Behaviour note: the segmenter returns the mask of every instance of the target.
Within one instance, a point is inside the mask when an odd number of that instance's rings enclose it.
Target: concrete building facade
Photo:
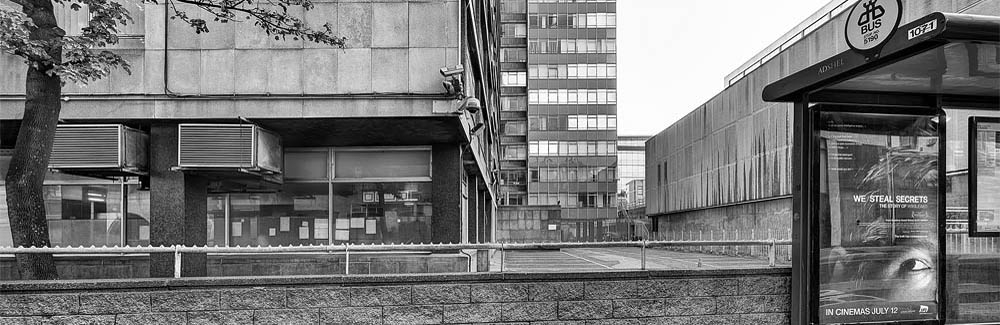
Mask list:
[[[617,120],[615,0],[576,1],[504,0],[502,52],[503,88],[501,141],[504,153],[501,165],[501,204],[512,208],[501,208],[501,219],[508,213],[519,215],[524,206],[536,206],[543,211],[548,211],[547,206],[561,206],[561,223],[558,228],[565,240],[587,240],[601,237],[616,216],[616,140]]]
[[[499,4],[494,1],[449,0],[426,2],[371,1],[317,1],[314,9],[299,13],[309,25],[331,24],[336,35],[348,38],[344,49],[296,40],[276,40],[249,22],[210,24],[211,32],[198,34],[179,20],[169,20],[163,4],[135,3],[135,24],[123,30],[120,43],[112,49],[130,61],[133,72],[116,71],[109,77],[86,86],[65,85],[61,118],[45,195],[52,245],[283,245],[343,243],[474,242],[492,240],[499,164]],[[0,173],[4,173],[16,140],[24,99],[24,64],[17,58],[0,54]],[[87,148],[81,141],[104,135],[118,155],[135,155],[139,165],[87,166]],[[0,182],[0,246],[11,245],[4,192]],[[150,276],[171,275],[171,256],[153,256],[147,270]],[[70,34],[79,33],[86,14],[70,11],[57,15]],[[185,257],[185,274],[206,274],[205,266]],[[463,85],[462,91],[449,92],[441,85],[447,78]],[[444,78],[439,69],[461,65],[465,71]],[[241,268],[215,263],[214,275]],[[193,7],[188,15],[210,15]]]

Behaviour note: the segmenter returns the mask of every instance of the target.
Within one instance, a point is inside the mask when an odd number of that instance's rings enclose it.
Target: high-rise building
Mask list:
[[[559,232],[562,240],[586,240],[602,238],[616,218],[617,158],[616,24],[615,0],[502,0],[501,71],[502,75],[501,128],[502,147],[500,200],[502,205],[498,217],[498,239],[503,241],[504,230],[536,230],[544,232]],[[551,221],[553,207],[559,207],[559,222]],[[533,213],[534,209],[545,213]]]

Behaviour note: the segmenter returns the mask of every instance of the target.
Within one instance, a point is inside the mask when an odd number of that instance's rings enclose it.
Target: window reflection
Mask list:
[[[82,245],[109,246],[120,245],[122,228],[121,219],[121,201],[122,195],[120,185],[50,185],[44,187],[43,197],[45,202],[46,216],[48,220],[51,244],[55,246],[78,246]]]
[[[286,184],[279,193],[239,193],[230,195],[229,246],[267,246],[327,244],[329,239],[328,187],[327,183],[306,183],[302,184]],[[217,220],[213,230],[218,237]],[[219,220],[214,214],[212,219]]]
[[[430,182],[422,183],[337,183],[333,184],[334,226],[334,242],[369,243],[422,243],[429,242],[431,238],[430,227],[433,213]]]
[[[127,195],[126,245],[131,246],[142,246],[149,245],[150,239],[150,198],[149,191],[139,189],[140,185],[126,185]]]

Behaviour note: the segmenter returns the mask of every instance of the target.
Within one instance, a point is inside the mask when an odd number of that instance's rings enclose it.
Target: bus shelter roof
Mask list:
[[[808,95],[809,101],[850,102],[854,99],[865,98],[861,102],[877,102],[882,98],[942,98],[965,102],[996,102],[1000,96],[1000,17],[941,13],[937,12],[900,27],[877,53],[846,51],[772,83],[763,89],[763,100],[775,102],[790,102],[804,100]]]

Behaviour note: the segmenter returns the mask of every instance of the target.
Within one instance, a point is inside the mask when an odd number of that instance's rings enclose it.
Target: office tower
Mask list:
[[[616,218],[617,110],[616,74],[615,1],[504,0],[502,4],[501,69],[502,73],[501,130],[501,207],[497,224],[498,239],[525,240],[591,240],[603,238]],[[536,238],[528,237],[533,230]]]

